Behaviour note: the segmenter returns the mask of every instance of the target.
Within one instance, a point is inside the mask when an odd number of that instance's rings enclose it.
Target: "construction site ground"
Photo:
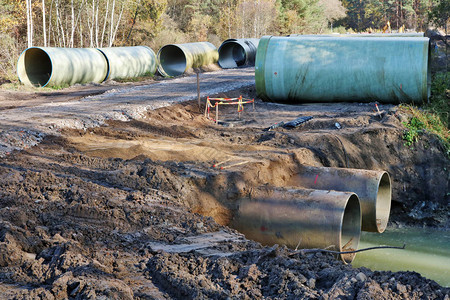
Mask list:
[[[197,104],[196,75],[164,80],[149,80],[141,83],[85,85],[47,93],[0,91],[0,299],[338,299],[449,299],[450,290],[414,272],[373,271],[344,264],[328,254],[296,251],[280,246],[264,246],[250,240],[227,226],[236,210],[238,200],[262,185],[289,187],[300,165],[386,170],[391,175],[393,187],[392,211],[389,226],[431,226],[447,230],[449,226],[449,160],[438,139],[425,132],[413,147],[405,146],[403,124],[408,117],[399,106],[378,104],[379,112],[374,103],[329,103],[292,105],[263,102],[256,96],[253,67],[200,73],[201,107]],[[205,96],[236,97],[255,98],[255,109],[248,103],[238,119],[237,106],[220,106],[218,126],[204,115]],[[273,124],[292,120],[300,116],[313,116],[311,120],[293,129],[279,128],[264,130]]]

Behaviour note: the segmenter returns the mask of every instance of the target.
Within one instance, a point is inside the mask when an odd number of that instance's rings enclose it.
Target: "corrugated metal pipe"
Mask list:
[[[298,174],[293,177],[289,184],[304,188],[311,188],[323,190],[332,190],[350,192],[357,194],[361,203],[362,217],[362,230],[365,231],[382,233],[386,228],[389,217],[391,205],[391,195],[392,193],[390,175],[384,171],[377,171],[356,169],[336,168],[321,167],[301,166]]]
[[[284,37],[266,36],[260,39],[257,53],[255,71],[256,91],[262,100],[292,103],[353,101],[364,102],[399,103],[403,102],[414,103],[426,102],[430,94],[431,79],[429,67],[429,39],[422,37],[367,37],[363,38],[341,37],[300,36]]]
[[[247,237],[266,245],[278,244],[300,249],[311,248],[324,248],[341,252],[357,250],[361,232],[361,215],[360,204],[357,194],[346,192],[300,189],[293,189],[269,187],[262,187],[253,190],[249,198],[242,199],[238,202],[239,208],[230,225],[242,233]],[[339,256],[344,262],[349,263],[354,259],[355,253],[341,254]]]
[[[105,80],[111,79],[130,78],[146,75],[151,75],[155,74],[157,67],[157,61],[156,56],[153,50],[146,46],[135,46],[133,47],[121,47],[99,48],[97,49],[102,52],[106,58],[108,63],[108,74]]]
[[[32,47],[25,50],[19,58],[17,68],[18,77],[23,84],[37,87],[65,85],[64,84],[72,85],[76,83],[86,83],[91,82],[100,83],[107,79],[114,79],[141,76],[145,74],[154,74],[156,71],[156,66],[157,62],[155,53],[149,47],[143,46],[137,46],[135,47],[121,47],[101,48],[97,49],[91,48],[72,48]]]
[[[219,56],[218,62],[221,68],[234,68],[246,66],[255,66],[256,53],[259,42],[259,39],[229,39],[224,41],[221,45],[218,50]]]
[[[197,68],[211,64],[217,63],[218,59],[218,52],[216,47],[212,44],[208,42],[196,42],[198,43],[175,44],[165,45],[159,50],[157,55],[159,63],[158,72],[162,75],[168,77],[181,75],[188,70],[192,68]]]
[[[106,78],[108,70],[107,60],[101,52],[96,49],[90,48],[63,48],[41,47],[32,47],[23,51],[19,58],[17,66],[17,71],[19,79],[25,85],[37,87],[65,85],[66,84],[72,85],[76,83],[84,83],[91,82],[100,83]]]

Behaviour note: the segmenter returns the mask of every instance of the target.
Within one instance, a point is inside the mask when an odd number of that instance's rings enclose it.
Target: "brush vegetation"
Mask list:
[[[432,96],[429,103],[421,107],[417,107],[412,105],[401,105],[401,110],[407,113],[410,117],[408,121],[402,124],[406,127],[403,137],[405,141],[405,145],[412,147],[420,138],[421,135],[426,132],[436,135],[442,143],[448,156],[450,157],[450,132],[449,128],[450,122],[450,72],[439,72],[434,75],[432,83]]]

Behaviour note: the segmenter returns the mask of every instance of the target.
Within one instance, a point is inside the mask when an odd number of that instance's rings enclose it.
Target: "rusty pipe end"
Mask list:
[[[360,227],[362,216],[361,211],[360,202],[356,194],[352,194],[348,199],[342,217],[341,223],[341,227],[339,239],[339,252],[353,251],[358,249],[360,239],[361,229],[361,225]],[[344,263],[351,263],[355,257],[357,253],[349,253],[347,254],[340,254],[339,257]]]
[[[252,239],[266,245],[280,244],[292,248],[308,249],[313,248],[327,249],[341,252],[356,250],[360,241],[362,212],[358,196],[354,193],[325,190],[267,187],[261,187],[254,190],[251,198],[244,198],[239,201],[239,207],[233,218],[230,226],[244,234],[247,238]],[[335,254],[336,257],[346,263],[351,263],[355,256],[354,252],[347,254]]]

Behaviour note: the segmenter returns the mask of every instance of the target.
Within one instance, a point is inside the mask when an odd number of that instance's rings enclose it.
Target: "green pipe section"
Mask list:
[[[348,101],[392,103],[399,103],[403,102],[414,103],[426,102],[430,94],[430,71],[428,67],[429,59],[429,39],[417,37],[388,38],[378,37],[357,38],[337,37],[284,37],[264,36],[260,41],[257,53],[255,71],[256,89],[260,99],[291,103]]]
[[[133,47],[121,47],[99,48],[97,49],[102,52],[107,60],[108,64],[108,73],[105,80],[110,79],[128,78],[137,77],[148,74],[155,74],[157,67],[157,61],[156,56],[153,50],[146,46],[135,46]]]
[[[19,79],[23,84],[36,87],[68,85],[72,85],[76,83],[84,83],[91,82],[100,83],[106,78],[108,69],[106,58],[97,49],[87,48],[64,48],[42,47],[32,47],[23,51],[18,60],[17,71]]]
[[[288,36],[290,37],[423,37],[425,36],[423,32],[412,32],[408,33],[363,33],[341,34],[336,33],[330,34],[310,35],[292,34]]]
[[[161,75],[168,77],[181,75],[188,70],[192,68],[197,68],[211,64],[217,63],[219,57],[217,49],[214,45],[208,42],[195,42],[197,43],[175,44],[166,45],[159,50],[157,56],[159,62],[158,71]]]

